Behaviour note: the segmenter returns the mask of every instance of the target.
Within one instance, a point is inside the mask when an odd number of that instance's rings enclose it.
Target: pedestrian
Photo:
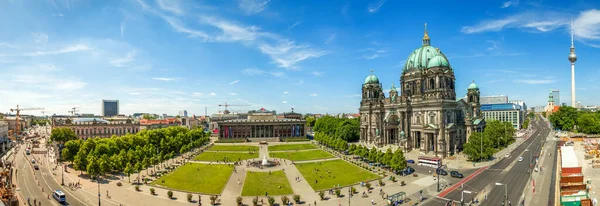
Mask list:
[[[314,202],[314,206],[317,206],[316,199]]]

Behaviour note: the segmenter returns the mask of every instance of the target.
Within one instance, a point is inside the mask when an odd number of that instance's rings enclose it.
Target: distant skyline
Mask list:
[[[397,86],[405,60],[412,51],[420,46],[426,22],[432,46],[437,47],[447,56],[455,72],[457,97],[463,97],[472,79],[481,88],[482,96],[506,95],[512,100],[524,100],[529,107],[547,104],[549,89],[560,90],[560,100],[570,100],[570,63],[567,59],[571,42],[569,22],[573,18],[577,59],[576,65],[577,99],[584,105],[599,105],[600,69],[594,62],[600,55],[600,1],[535,1],[515,0],[470,2],[448,1],[409,2],[380,0],[358,1],[322,1],[234,0],[230,1],[158,0],[90,1],[83,0],[1,1],[0,25],[4,26],[0,34],[0,113],[6,113],[18,104],[22,107],[45,107],[45,114],[67,114],[72,107],[78,107],[79,113],[101,114],[101,99],[118,99],[120,114],[130,114],[138,112],[175,115],[181,110],[187,110],[189,115],[204,115],[205,106],[210,114],[225,110],[216,106],[223,103],[250,105],[230,108],[233,112],[264,108],[281,112],[322,113],[358,113],[362,83],[372,68],[387,92],[394,82]],[[40,110],[23,113],[41,115]]]

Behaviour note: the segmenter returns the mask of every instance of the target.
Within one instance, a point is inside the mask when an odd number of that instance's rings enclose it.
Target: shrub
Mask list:
[[[335,191],[336,197],[340,197],[341,193],[341,190],[336,188]]]
[[[171,198],[172,200],[173,194],[173,193],[170,189],[167,193],[167,194],[170,200]]]
[[[214,205],[216,201],[217,197],[217,196],[214,195],[210,197],[211,203],[211,205]]]
[[[136,185],[135,188],[135,190],[139,192],[140,190],[138,185]]]
[[[253,206],[258,206],[258,197],[254,197],[256,198],[253,198],[252,202],[253,204]]]
[[[121,182],[117,182],[116,185],[120,187],[121,185],[122,187],[122,183]]]
[[[396,182],[396,180],[395,176],[391,176],[390,178],[392,182]]]
[[[379,179],[378,183],[379,183],[380,186],[384,186],[386,184],[381,180],[383,179]]]
[[[320,191],[318,194],[321,200],[325,200],[324,199],[325,194],[324,191]]]
[[[283,196],[282,195],[281,200],[284,205],[287,205],[289,202],[289,198],[287,196]]]
[[[356,193],[356,188],[352,186],[351,188],[351,192],[352,194]]]
[[[273,197],[269,196],[268,198],[268,202],[270,206],[273,206],[275,202],[275,199]]]
[[[150,193],[153,195],[155,195],[155,189],[154,188],[150,188]]]
[[[293,195],[293,199],[295,203],[299,204],[300,202],[300,195]]]
[[[282,141],[287,142],[295,142],[310,141],[310,139],[303,137],[298,137],[294,138],[281,138]]]
[[[368,181],[365,185],[367,189],[371,189],[371,183],[369,182]]]
[[[242,199],[243,201],[242,197],[237,197],[236,200],[237,205],[240,206],[242,205]]]
[[[188,193],[187,196],[187,200],[188,202],[192,202],[192,194]]]

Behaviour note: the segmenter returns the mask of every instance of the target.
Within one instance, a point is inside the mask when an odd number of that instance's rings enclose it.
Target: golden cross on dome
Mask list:
[[[373,74],[373,69],[370,69],[371,74]]]

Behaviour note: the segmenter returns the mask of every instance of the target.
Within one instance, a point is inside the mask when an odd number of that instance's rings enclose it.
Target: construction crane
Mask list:
[[[77,111],[77,108],[81,108],[79,107],[72,107],[74,108],[70,108],[72,109],[68,112],[71,113],[72,116],[76,116],[75,115]]]
[[[20,116],[20,112],[23,111],[40,110],[44,110],[44,108],[20,108],[18,104],[16,107],[16,109],[10,109],[11,112],[16,112],[15,129],[15,137],[19,134],[20,126],[19,122]]]
[[[228,109],[228,107],[235,106],[252,106],[250,105],[234,105],[228,104],[226,101],[225,104],[220,104],[217,106],[222,107],[223,107],[224,105],[225,109],[223,112],[224,114],[228,114],[231,112]]]

